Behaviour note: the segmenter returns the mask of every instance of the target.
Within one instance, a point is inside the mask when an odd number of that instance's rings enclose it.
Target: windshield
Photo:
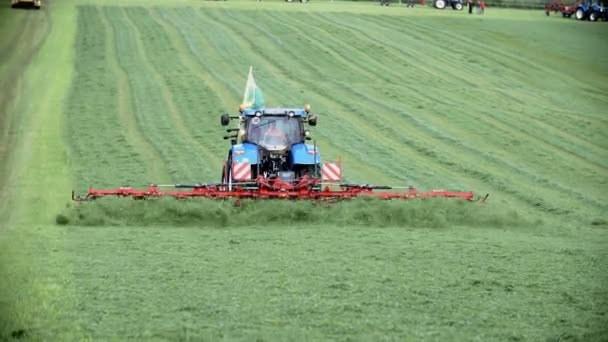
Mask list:
[[[246,140],[256,144],[268,150],[272,150],[276,151],[286,149],[295,143],[301,142],[302,136],[300,120],[296,118],[290,118],[286,116],[264,116],[262,117],[254,117],[249,120],[247,135]]]

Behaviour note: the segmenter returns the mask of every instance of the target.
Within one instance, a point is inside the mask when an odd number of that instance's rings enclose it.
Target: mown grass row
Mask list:
[[[401,201],[388,201],[365,197],[358,199],[336,203],[329,203],[306,201],[289,202],[280,200],[259,202],[250,200],[235,202],[231,200],[224,201],[207,199],[198,199],[177,201],[171,198],[164,198],[156,200],[135,201],[131,199],[107,198],[87,203],[79,203],[68,207],[56,217],[56,223],[62,225],[91,226],[184,226],[206,228],[219,228],[243,225],[251,225],[263,227],[279,227],[306,224],[322,225],[391,227],[414,228],[447,228],[456,226],[510,228],[525,227],[529,229],[543,225],[542,220],[523,215],[515,210],[495,204],[472,203],[456,199],[440,199]]]
[[[174,121],[177,128],[176,133],[188,137],[187,143],[196,148],[196,154],[192,155],[192,159],[197,159],[200,164],[191,164],[203,179],[214,176],[219,177],[222,163],[226,157],[227,145],[222,138],[223,133],[219,125],[219,116],[224,112],[218,98],[202,77],[198,76],[183,63],[178,56],[179,52],[171,47],[172,43],[165,29],[150,16],[150,12],[142,8],[129,8],[124,10],[130,21],[132,21],[139,32],[147,37],[154,37],[154,39],[142,39],[144,52],[165,85],[165,92],[171,93],[172,109],[176,116]]]
[[[106,34],[100,14],[94,7],[80,7],[78,18],[78,33],[76,38],[77,54],[75,64],[75,77],[73,81],[69,102],[66,106],[66,138],[69,142],[71,167],[74,173],[74,184],[77,189],[85,189],[91,186],[118,186],[138,183],[149,178],[148,169],[140,155],[136,153],[134,146],[130,146],[123,132],[122,124],[118,116],[118,99],[121,95],[118,91],[114,70],[111,69],[108,59],[114,57],[106,55]]]
[[[153,146],[157,149],[163,160],[172,179],[167,181],[183,179],[190,181],[197,180],[201,170],[207,167],[199,158],[191,158],[198,154],[196,147],[192,146],[187,136],[180,132],[176,125],[179,123],[178,114],[173,110],[169,92],[154,67],[149,61],[144,49],[142,41],[144,39],[133,24],[129,21],[122,9],[118,7],[105,7],[104,12],[114,31],[117,57],[119,63],[126,73],[133,93],[134,107],[133,111],[142,130]]]

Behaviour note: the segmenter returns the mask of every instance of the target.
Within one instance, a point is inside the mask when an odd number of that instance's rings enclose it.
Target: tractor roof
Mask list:
[[[274,107],[263,107],[265,108],[251,109],[246,109],[241,113],[245,116],[268,115],[290,115],[304,117],[308,115],[307,111],[303,108],[296,108]]]

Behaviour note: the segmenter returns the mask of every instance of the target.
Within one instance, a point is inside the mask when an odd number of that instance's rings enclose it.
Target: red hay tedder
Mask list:
[[[366,184],[348,184],[344,183],[327,185],[323,186],[319,178],[309,178],[305,176],[293,182],[284,181],[279,178],[270,179],[260,176],[252,182],[239,182],[230,188],[228,184],[223,183],[211,184],[194,184],[190,185],[178,184],[164,186],[178,188],[187,188],[191,190],[172,190],[164,191],[160,190],[161,186],[152,184],[146,189],[136,189],[127,187],[105,190],[91,188],[85,196],[77,196],[72,191],[72,200],[77,201],[86,201],[108,196],[129,197],[136,199],[144,199],[164,197],[172,197],[178,199],[191,198],[236,199],[265,199],[320,200],[318,201],[349,199],[361,196],[370,196],[382,199],[407,199],[441,197],[471,200],[475,197],[472,192],[465,192],[438,190],[426,192],[420,192],[412,187],[404,187],[378,186]],[[377,191],[379,190],[393,190],[391,191]],[[481,200],[485,201],[487,195]]]
[[[563,17],[569,18],[576,13],[577,7],[582,1],[578,1],[574,4],[565,4],[560,1],[554,0],[545,6],[545,12],[548,17],[552,11],[554,14],[561,13]]]

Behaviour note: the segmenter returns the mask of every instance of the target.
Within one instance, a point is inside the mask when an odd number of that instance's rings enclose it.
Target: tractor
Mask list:
[[[304,108],[267,107],[254,109],[239,107],[240,115],[232,116],[226,113],[221,116],[221,126],[228,126],[231,120],[239,120],[239,127],[225,130],[230,134],[223,137],[231,140],[231,147],[222,170],[221,181],[226,184],[251,181],[259,176],[272,179],[278,177],[285,181],[292,181],[306,175],[310,177],[319,178],[321,171],[320,154],[316,145],[304,143],[311,139],[310,132],[304,125],[315,126],[317,122],[317,116],[310,113],[310,106],[306,104]]]
[[[41,7],[41,0],[11,0],[11,6],[12,8],[30,6],[36,9],[40,9]]]
[[[581,20],[589,19],[591,21],[596,21],[599,19],[608,20],[608,9],[600,4],[596,3],[594,4],[590,2],[583,2],[578,4],[576,9],[575,16],[576,19]]]
[[[457,10],[462,10],[463,8],[463,4],[462,0],[436,0],[433,2],[433,6],[438,9],[443,9],[447,7],[448,6],[452,7],[452,9]]]

